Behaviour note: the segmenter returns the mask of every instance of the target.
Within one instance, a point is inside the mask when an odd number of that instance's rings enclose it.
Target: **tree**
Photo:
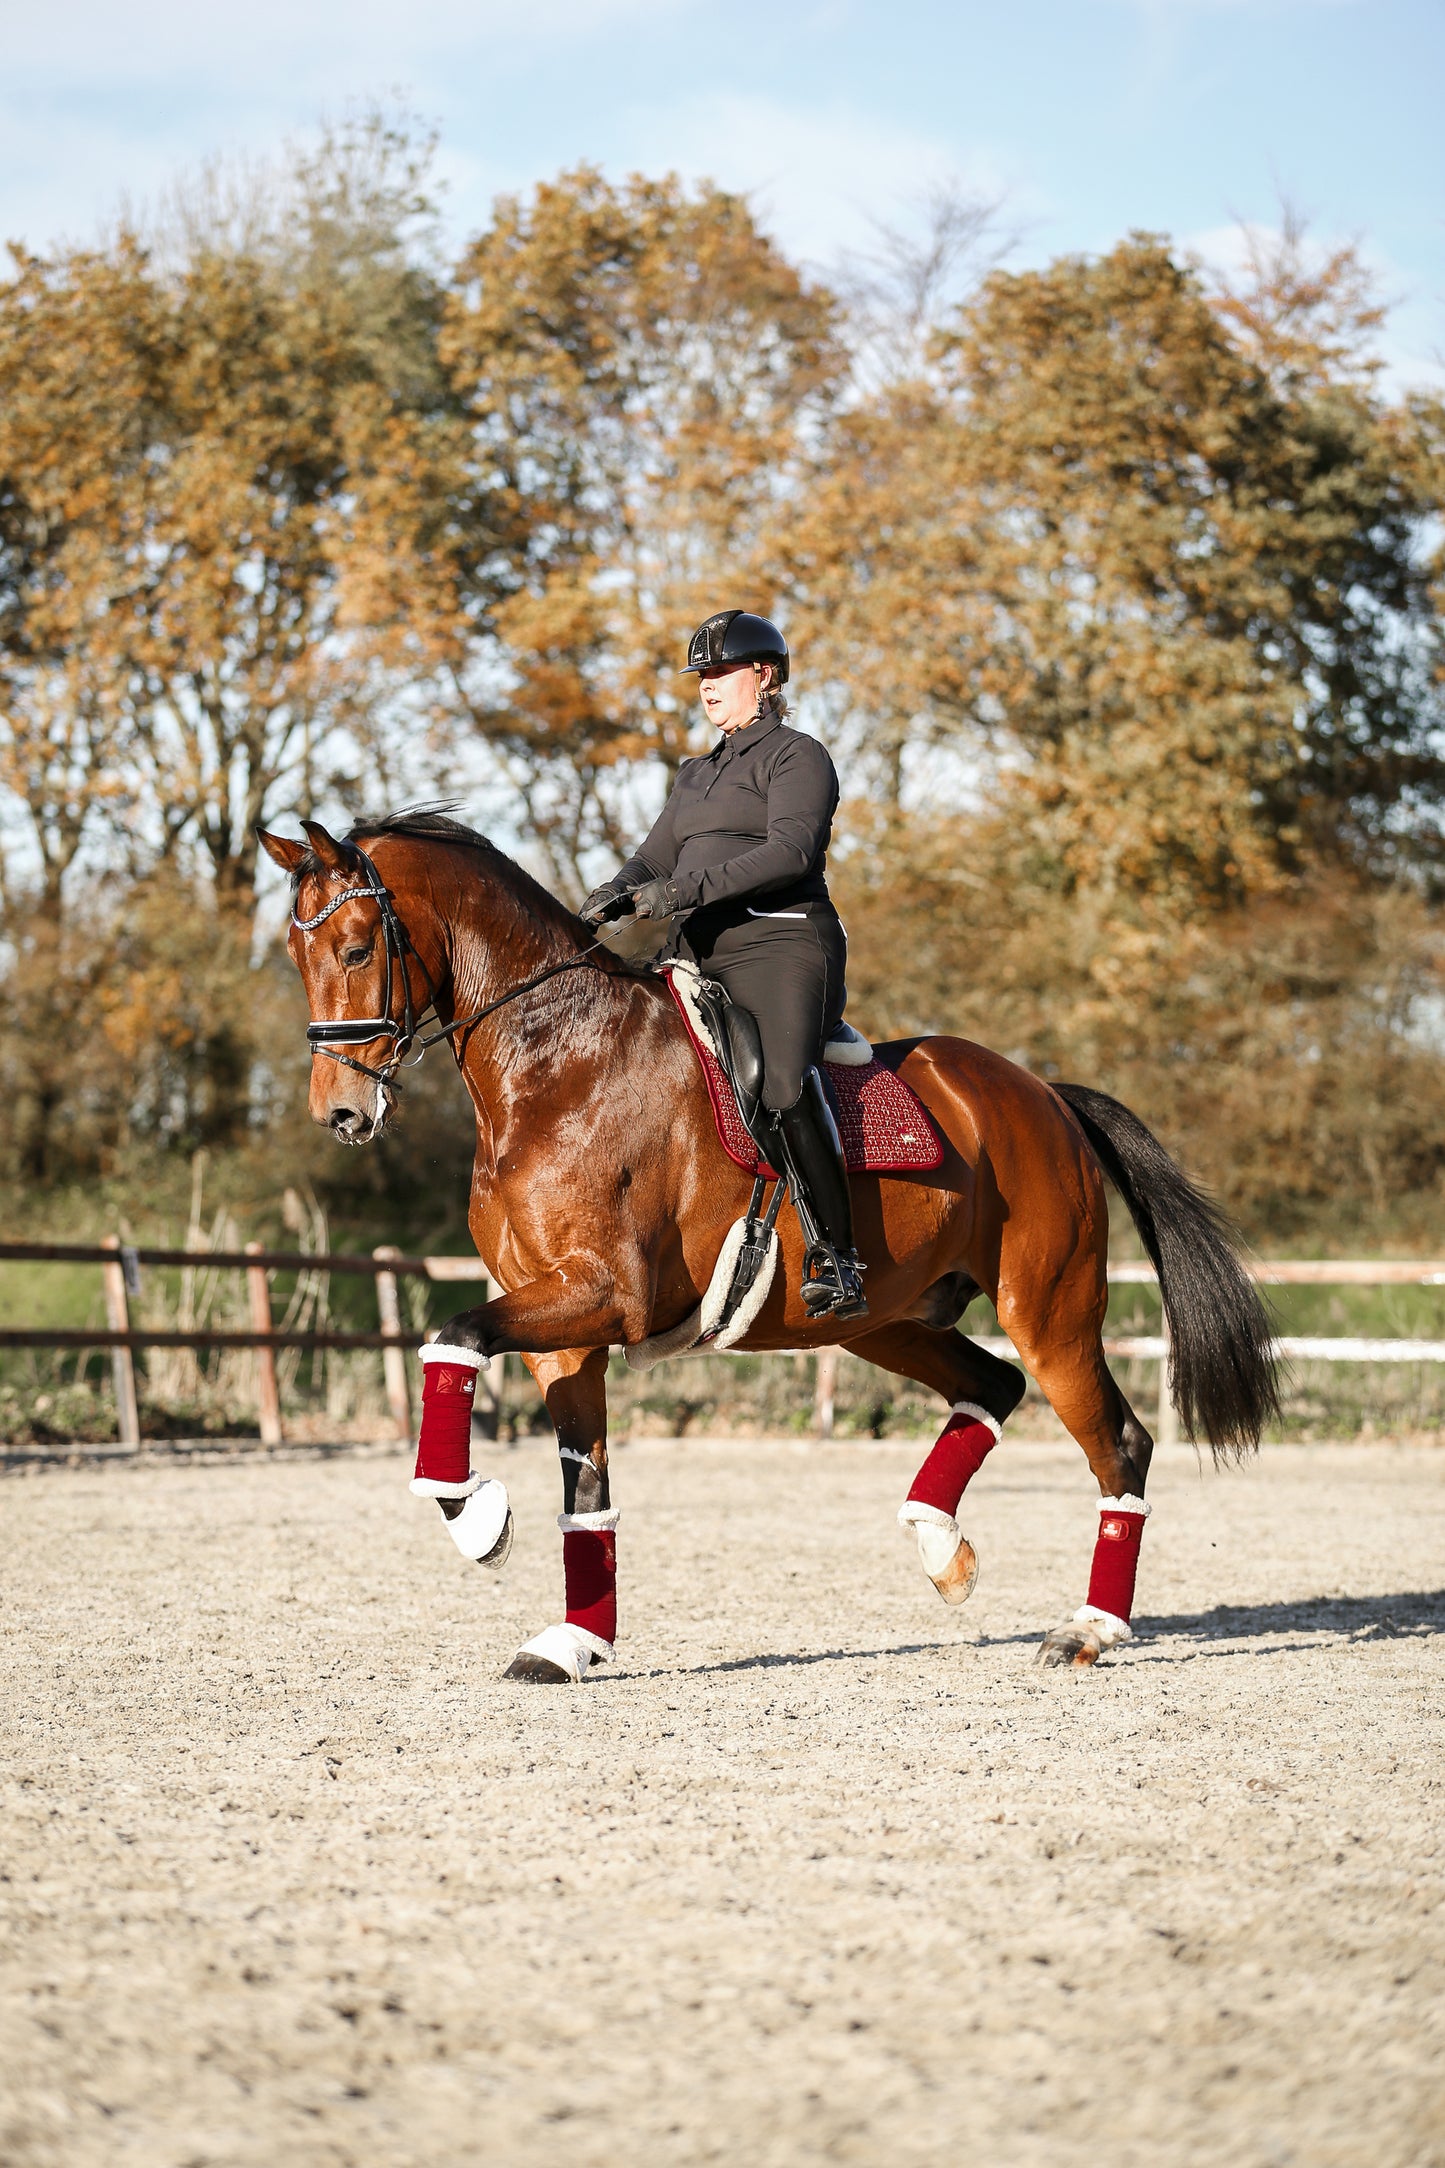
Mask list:
[[[497,510],[492,549],[475,602],[476,647],[455,680],[464,712],[509,762],[527,794],[531,824],[544,826],[556,875],[575,886],[578,854],[595,840],[620,841],[610,782],[646,763],[672,768],[684,752],[692,703],[679,689],[678,660],[693,624],[732,598],[766,608],[778,590],[777,529],[788,517],[802,449],[842,370],[831,297],[810,285],[760,232],[743,200],[715,188],[635,178],[618,188],[584,167],[522,199],[500,199],[491,225],[464,254],[450,300],[441,352],[473,420],[476,492]]]
[[[0,777],[28,803],[50,880],[57,882],[97,812],[121,815],[133,859],[163,858],[197,847],[221,898],[250,906],[254,861],[253,826],[280,787],[310,800],[385,699],[418,687],[460,648],[459,591],[470,510],[461,421],[435,359],[438,280],[408,252],[408,225],[418,212],[417,161],[410,143],[373,117],[350,125],[294,166],[277,202],[245,220],[205,217],[194,200],[156,251],[123,233],[109,250],[19,257],[16,278],[0,292],[0,675],[6,723]]]
[[[1268,314],[1257,295],[1246,336],[1243,301],[1215,300],[1159,239],[1137,235],[1099,260],[1065,259],[1037,273],[993,273],[961,311],[939,354],[940,385],[895,386],[869,409],[843,416],[803,579],[815,620],[835,626],[844,675],[859,654],[871,688],[898,622],[895,674],[916,730],[1011,770],[1007,802],[1057,881],[1194,906],[1274,892],[1326,857],[1384,870],[1436,848],[1421,808],[1439,803],[1445,772],[1436,745],[1440,627],[1421,543],[1438,496],[1413,448],[1409,416],[1388,406],[1322,333],[1299,366],[1309,324],[1334,314],[1364,329],[1353,260],[1339,257],[1307,307],[1294,304],[1294,362],[1261,345]]]

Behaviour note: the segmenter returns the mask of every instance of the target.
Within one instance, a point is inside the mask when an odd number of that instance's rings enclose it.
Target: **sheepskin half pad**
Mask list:
[[[930,1171],[942,1162],[942,1146],[931,1121],[912,1090],[874,1055],[865,1065],[823,1064],[849,1171],[886,1173]],[[671,971],[664,973],[703,1069],[721,1143],[732,1161],[750,1173],[757,1172],[759,1153],[741,1118],[732,1088],[710,1042],[701,1035]]]

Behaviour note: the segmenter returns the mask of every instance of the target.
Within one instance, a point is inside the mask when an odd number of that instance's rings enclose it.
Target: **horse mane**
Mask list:
[[[514,903],[542,929],[552,932],[568,929],[573,917],[567,907],[519,864],[481,832],[455,817],[455,801],[442,801],[356,818],[341,841],[347,845],[360,845],[386,836],[464,848],[478,853]],[[309,849],[293,871],[293,888],[309,874],[322,874],[326,869]]]

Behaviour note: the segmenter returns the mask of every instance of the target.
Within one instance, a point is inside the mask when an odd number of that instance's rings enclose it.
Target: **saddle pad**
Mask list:
[[[821,1065],[836,1116],[846,1164],[850,1172],[890,1173],[930,1171],[942,1163],[942,1146],[930,1119],[912,1090],[875,1056],[866,1066]],[[733,1162],[751,1174],[759,1171],[759,1152],[741,1118],[732,1086],[711,1046],[698,1033],[670,973],[664,974],[703,1069],[720,1141]],[[764,1164],[762,1169],[770,1178],[775,1171]]]

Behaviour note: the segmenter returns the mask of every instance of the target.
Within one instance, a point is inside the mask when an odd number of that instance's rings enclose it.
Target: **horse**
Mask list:
[[[561,1454],[567,1618],[518,1650],[503,1676],[540,1683],[577,1682],[613,1654],[616,1526],[606,1441],[608,1351],[653,1344],[697,1314],[730,1232],[749,1209],[752,1177],[725,1152],[690,1033],[663,978],[599,950],[593,931],[487,838],[443,811],[424,809],[359,819],[342,839],[306,820],[306,844],[258,829],[263,849],[292,879],[290,949],[310,1003],[310,1116],[348,1145],[378,1137],[394,1118],[403,1058],[448,1043],[476,1115],[468,1229],[499,1296],[450,1318],[428,1358],[417,1490],[437,1497],[464,1554],[496,1567],[510,1548],[511,1520],[502,1486],[469,1471],[467,1417],[478,1363],[509,1351],[519,1353],[543,1396]],[[1224,1217],[1132,1112],[1100,1090],[1045,1080],[976,1042],[934,1034],[874,1049],[927,1110],[943,1151],[932,1171],[851,1178],[856,1242],[866,1266],[866,1318],[811,1317],[801,1302],[802,1235],[791,1210],[776,1220],[782,1259],[737,1346],[755,1352],[837,1346],[943,1396],[949,1416],[898,1514],[943,1600],[961,1602],[973,1587],[978,1557],[956,1521],[964,1489],[1025,1394],[1024,1374],[957,1329],[971,1300],[985,1293],[1020,1358],[1084,1454],[1100,1489],[1100,1517],[1087,1603],[1043,1634],[1040,1661],[1081,1671],[1128,1638],[1153,1440],[1108,1368],[1101,1339],[1107,1300],[1107,1178],[1124,1201],[1157,1273],[1170,1336],[1172,1390],[1183,1428],[1223,1457],[1253,1449],[1278,1405],[1269,1322]],[[429,1421],[462,1454],[440,1482],[424,1477]]]

